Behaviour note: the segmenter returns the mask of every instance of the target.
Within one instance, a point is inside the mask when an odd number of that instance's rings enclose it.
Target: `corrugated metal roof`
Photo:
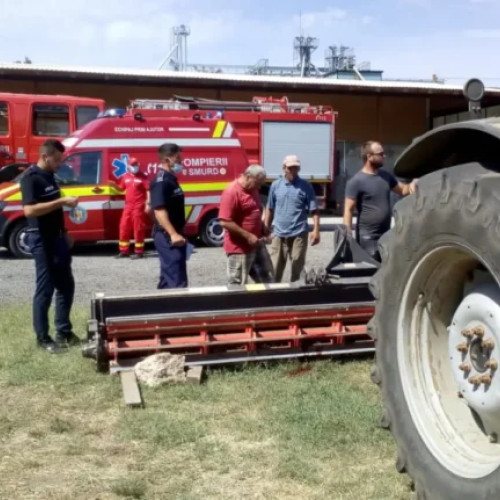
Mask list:
[[[384,92],[406,92],[428,94],[440,93],[451,94],[462,93],[462,86],[434,83],[403,81],[343,80],[326,78],[296,77],[214,73],[188,72],[181,72],[165,70],[155,70],[124,68],[100,67],[70,66],[12,63],[0,63],[0,75],[11,76],[22,74],[27,75],[31,74],[73,77],[77,75],[92,77],[125,79],[123,78],[135,78],[143,80],[163,80],[184,82],[189,81],[207,82],[232,84],[273,85],[298,88],[305,87],[315,87],[325,89],[344,91],[350,90]],[[500,88],[486,88],[486,94],[500,96]]]

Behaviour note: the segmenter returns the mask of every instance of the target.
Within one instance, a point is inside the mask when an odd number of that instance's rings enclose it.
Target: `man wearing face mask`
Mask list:
[[[356,228],[356,239],[359,244],[373,258],[380,261],[380,255],[378,249],[378,241],[382,235],[390,229],[391,219],[390,192],[394,192],[400,196],[406,196],[415,192],[416,180],[409,184],[400,183],[391,173],[381,169],[384,165],[385,155],[382,144],[375,141],[368,141],[362,145],[361,153],[364,164],[361,170],[348,181],[346,188],[343,223],[352,231],[353,210],[357,210],[358,218]]]
[[[60,167],[65,149],[61,142],[49,138],[41,145],[38,163],[29,169],[21,180],[22,201],[28,224],[27,235],[27,242],[34,259],[36,272],[36,289],[33,302],[33,323],[38,346],[53,354],[61,353],[61,347],[70,344],[79,343],[80,339],[73,333],[70,318],[70,313],[73,301],[75,285],[71,267],[71,257],[70,250],[72,242],[65,229],[63,213],[63,207],[74,208],[78,205],[78,197],[62,197],[54,175]],[[54,320],[56,331],[55,343],[49,334],[48,312],[55,292],[55,316]]]
[[[140,164],[136,158],[130,158],[127,168],[128,172],[119,179],[117,183],[110,181],[109,184],[113,187],[125,191],[125,205],[120,222],[119,233],[119,253],[116,258],[130,257],[130,240],[134,237],[134,255],[130,258],[134,259],[143,258],[146,222],[146,213],[149,208],[149,184],[146,174],[140,171]]]
[[[186,259],[186,239],[184,235],[185,215],[184,193],[178,182],[177,176],[183,169],[182,164],[181,149],[177,144],[165,143],[159,149],[160,170],[151,184],[150,191],[151,206],[154,214],[154,242],[160,258],[160,275],[158,289],[175,288],[183,288],[188,286]]]

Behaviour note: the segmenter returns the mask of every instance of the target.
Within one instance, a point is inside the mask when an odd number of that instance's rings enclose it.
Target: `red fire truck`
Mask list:
[[[76,130],[81,128],[90,121],[97,117],[98,113],[104,110],[105,104],[104,100],[90,98],[56,95],[39,95],[0,93],[0,169],[10,164],[9,173],[15,170],[15,166],[21,168],[27,164],[36,161],[40,144],[47,138],[65,138]]]
[[[57,176],[64,196],[79,196],[78,208],[66,213],[67,228],[77,242],[118,239],[118,225],[124,203],[123,193],[109,186],[109,182],[125,174],[128,157],[136,157],[151,179],[159,169],[157,150],[164,142],[175,142],[183,148],[183,171],[179,177],[186,199],[187,236],[200,236],[205,244],[216,246],[222,243],[223,232],[218,220],[218,209],[222,190],[250,164],[257,163],[265,166],[270,181],[282,175],[282,159],[287,154],[297,154],[302,160],[301,176],[313,182],[320,200],[326,202],[329,187],[333,179],[335,132],[335,114],[330,107],[291,103],[285,98],[279,99],[256,97],[250,102],[226,102],[177,97],[168,101],[134,100],[127,110],[109,110],[66,139],[67,157]],[[15,256],[29,256],[24,240],[25,221],[22,209],[18,178],[14,183],[0,186],[0,244],[8,247]]]

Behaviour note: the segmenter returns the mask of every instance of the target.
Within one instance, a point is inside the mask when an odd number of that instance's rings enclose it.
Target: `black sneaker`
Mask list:
[[[130,258],[134,260],[138,259],[142,259],[143,258],[143,254],[139,254],[135,253],[137,254],[133,254]]]
[[[52,354],[60,354],[64,352],[64,351],[58,344],[51,340],[46,340],[48,341],[39,341],[37,344],[39,348],[43,349],[49,353]]]
[[[128,258],[129,256],[130,255],[122,252],[121,252],[114,257],[118,259],[123,258]]]
[[[56,343],[60,345],[60,347],[73,346],[81,345],[82,342],[80,338],[72,332],[68,333],[70,334],[56,334],[55,341]]]

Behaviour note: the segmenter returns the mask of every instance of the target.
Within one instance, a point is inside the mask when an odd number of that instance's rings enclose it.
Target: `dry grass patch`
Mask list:
[[[146,408],[133,410],[123,407],[120,384],[117,378],[96,373],[92,362],[83,358],[77,348],[59,357],[35,349],[28,308],[4,308],[0,321],[0,439],[0,498],[19,499],[183,499],[331,499],[397,499],[410,497],[409,480],[394,471],[394,446],[390,435],[378,428],[380,401],[377,389],[369,381],[369,361],[334,362],[324,361],[310,364],[312,369],[298,376],[289,376],[297,364],[272,364],[211,371],[205,385],[190,385],[143,390]],[[79,332],[83,332],[86,310],[76,310],[74,320]]]

